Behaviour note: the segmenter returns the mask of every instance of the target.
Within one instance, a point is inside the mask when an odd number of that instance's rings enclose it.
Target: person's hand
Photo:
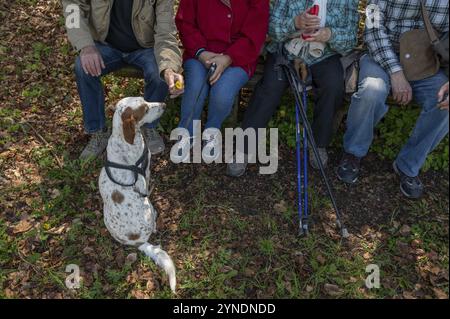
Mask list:
[[[93,44],[92,46],[88,46],[82,49],[80,53],[80,58],[82,67],[85,73],[94,77],[102,75],[102,70],[105,66],[103,59],[100,53],[96,47]]]
[[[438,94],[438,100],[439,102],[438,107],[443,110],[449,110],[449,82],[447,82],[447,83],[443,85]]]
[[[309,42],[317,42],[326,43],[331,39],[332,33],[331,29],[327,27],[325,28],[321,28],[314,32],[310,34],[308,34],[308,38],[304,40],[306,41]]]
[[[391,81],[393,97],[395,101],[401,105],[405,105],[409,104],[412,100],[413,96],[412,89],[403,72],[404,71],[398,71],[400,72],[393,73],[391,76]]]
[[[231,57],[227,55],[219,55],[217,56],[216,56],[210,60],[211,64],[214,63],[218,66],[217,67],[215,71],[212,75],[210,79],[210,85],[214,85],[220,78],[222,74],[232,63]]]
[[[306,13],[311,9],[307,10],[301,14],[295,17],[295,26],[298,30],[310,32],[320,28],[320,25],[321,19],[317,16]]]
[[[213,58],[219,55],[221,55],[220,54],[208,51],[203,51],[198,58],[199,61],[207,68],[209,68],[212,63],[209,61]]]
[[[177,73],[176,73],[171,69],[166,69],[164,72],[164,79],[167,84],[169,88],[170,98],[175,98],[184,93],[184,81],[183,76]]]

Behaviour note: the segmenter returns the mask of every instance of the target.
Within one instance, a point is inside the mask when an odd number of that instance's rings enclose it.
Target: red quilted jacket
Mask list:
[[[226,54],[230,56],[233,62],[232,66],[237,66],[243,68],[251,78],[256,68],[258,57],[265,42],[269,20],[269,0],[181,0],[176,18],[176,23],[184,49],[184,60],[194,58],[198,50],[202,48],[212,52]]]

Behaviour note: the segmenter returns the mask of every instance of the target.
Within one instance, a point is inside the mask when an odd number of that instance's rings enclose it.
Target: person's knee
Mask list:
[[[238,93],[231,92],[228,86],[223,86],[218,89],[213,87],[213,88],[210,93],[210,104],[216,111],[225,112],[226,112],[232,109],[233,103],[236,98]]]
[[[161,77],[156,70],[147,70],[149,71],[144,71],[144,80],[146,84],[150,84],[159,85],[163,82],[164,82]]]
[[[202,63],[194,59],[190,59],[185,62],[183,66],[184,70],[184,75],[186,86],[199,92],[200,88],[207,86],[205,84],[207,72],[206,68],[204,67]]]
[[[86,73],[83,68],[80,57],[78,56],[75,61],[75,68],[74,66],[75,73],[78,78],[88,77],[91,75],[86,74]]]
[[[387,84],[382,78],[377,78],[367,77],[361,81],[358,91],[356,94],[356,96],[365,101],[370,101],[376,103],[370,103],[368,104],[373,105],[385,102],[387,98],[389,93],[389,89]]]
[[[323,95],[327,96],[331,98],[331,96],[333,100],[342,100],[344,97],[344,82],[341,80],[344,78],[335,78],[333,77],[329,79],[320,83],[320,87],[319,85],[316,90],[319,95]]]
[[[153,71],[153,72],[144,73],[144,77],[145,85],[151,87],[152,91],[156,91],[167,94],[168,92],[168,86],[165,81],[161,78],[157,71]]]
[[[82,65],[80,57],[78,56],[76,59],[74,68],[77,79],[84,81],[92,81],[92,80],[96,81],[98,78],[98,77],[90,75],[89,73],[86,73]]]
[[[183,65],[186,77],[190,77],[195,78],[201,76],[205,76],[207,72],[207,71],[204,65],[199,61],[195,59],[188,59]]]
[[[440,116],[441,124],[442,122],[447,129],[447,133],[448,132],[449,122],[449,111],[447,110],[440,110],[441,118]]]
[[[288,86],[288,83],[283,79],[279,80],[275,74],[273,78],[266,75],[257,83],[253,94],[260,100],[262,99],[266,101],[276,101],[280,100]]]
[[[434,89],[430,89],[430,94],[427,94],[427,97],[422,101],[418,101],[422,106],[422,113],[424,113],[437,112],[439,120],[444,121],[448,121],[448,118],[449,112],[445,110],[441,110],[439,106],[438,93],[441,87],[439,87]],[[435,92],[434,94],[431,92]]]
[[[448,128],[449,122],[449,111],[447,110],[442,110],[436,105],[434,105],[434,106],[431,110],[436,112],[436,125],[441,125]],[[427,110],[423,109],[422,112],[427,112]]]

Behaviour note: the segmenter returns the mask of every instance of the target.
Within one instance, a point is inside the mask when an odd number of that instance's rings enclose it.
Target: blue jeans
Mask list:
[[[96,46],[102,56],[105,66],[102,72],[102,76],[119,69],[127,65],[133,65],[143,70],[145,83],[144,94],[144,100],[151,102],[163,102],[166,98],[168,94],[168,85],[161,79],[154,54],[154,50],[151,48],[138,50],[130,53],[124,53],[108,45],[96,42]],[[105,101],[104,92],[100,77],[92,76],[85,73],[81,65],[80,57],[77,57],[75,67],[77,86],[83,109],[83,116],[85,129],[87,133],[94,133],[100,131],[105,128]],[[156,127],[158,122],[145,124],[149,127]]]
[[[366,55],[361,60],[360,80],[358,92],[353,95],[347,119],[347,130],[344,137],[344,151],[358,157],[363,157],[367,154],[373,140],[373,135],[374,128],[389,110],[386,101],[391,91],[390,76],[370,56]],[[448,133],[449,127],[449,111],[438,109],[438,93],[440,89],[449,80],[442,71],[437,74],[424,80],[410,82],[415,100],[422,107],[422,111],[417,121],[411,136],[398,155],[396,161],[398,168],[405,174],[411,177],[415,177],[419,175],[420,170],[428,156]]]
[[[193,135],[193,120],[200,120],[203,109],[206,99],[209,93],[208,115],[205,129],[212,128],[220,129],[224,120],[228,117],[232,109],[234,101],[241,88],[248,82],[249,78],[248,74],[241,67],[228,67],[223,73],[218,81],[212,87],[208,83],[204,84],[208,71],[201,62],[195,59],[189,59],[184,63],[185,87],[185,92],[182,99],[181,108],[181,117],[179,127],[187,129],[192,137]]]

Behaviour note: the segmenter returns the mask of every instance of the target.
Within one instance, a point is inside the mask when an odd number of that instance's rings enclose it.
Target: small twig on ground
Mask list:
[[[24,258],[18,247],[17,252],[17,254],[20,259],[27,264],[32,267],[36,274],[41,275],[42,275],[42,270],[38,267],[34,265]]]
[[[213,208],[220,209],[231,212],[238,214],[240,213],[238,212],[234,209],[233,208],[221,205],[206,205],[202,207],[205,208]]]
[[[30,127],[35,134],[49,149],[51,153],[55,159],[59,167],[62,169],[64,165],[63,164],[59,158],[54,152],[51,146],[43,136],[28,122],[20,122],[20,126],[21,124],[22,126],[26,124],[29,128]]]

